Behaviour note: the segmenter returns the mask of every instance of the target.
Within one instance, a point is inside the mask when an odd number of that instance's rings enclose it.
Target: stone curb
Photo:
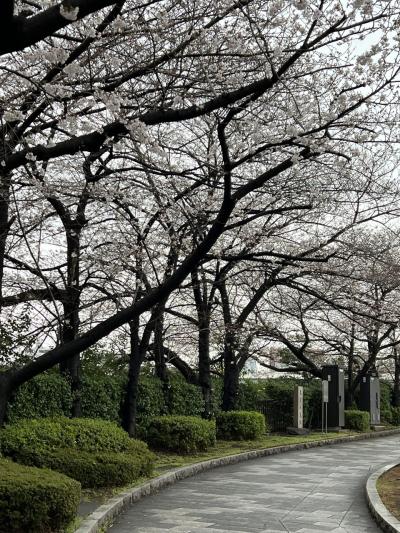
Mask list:
[[[399,464],[395,463],[393,464],[387,465],[377,470],[372,474],[369,477],[366,484],[366,494],[368,506],[372,515],[379,526],[383,531],[393,533],[400,533],[400,521],[393,515],[389,511],[385,506],[382,501],[377,490],[376,485],[378,478],[386,472]]]
[[[181,480],[218,467],[230,465],[245,461],[292,451],[296,451],[323,446],[394,435],[400,433],[400,429],[389,430],[335,438],[296,444],[292,444],[270,448],[261,449],[204,461],[183,467],[177,469],[159,476],[139,486],[124,492],[110,499],[85,518],[75,533],[99,533],[101,529],[106,527],[126,508],[131,504],[139,500]]]

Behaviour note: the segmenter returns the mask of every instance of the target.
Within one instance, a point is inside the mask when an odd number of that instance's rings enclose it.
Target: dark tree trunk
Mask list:
[[[209,317],[208,315],[199,321],[199,337],[198,341],[199,353],[199,383],[201,387],[204,404],[204,410],[202,416],[207,419],[211,418],[213,413],[212,404],[212,385],[210,367],[210,324]]]
[[[237,406],[238,393],[239,389],[239,376],[240,372],[237,366],[230,356],[225,363],[223,384],[224,386],[222,404],[222,411],[228,411],[235,410]]]
[[[204,277],[200,283],[199,272],[196,270],[191,273],[193,288],[193,292],[196,305],[198,326],[198,376],[204,403],[204,407],[202,417],[208,419],[212,417],[212,387],[210,367],[210,315],[211,311],[210,306],[210,300],[207,288],[207,283]],[[213,287],[211,295],[215,292],[215,287]]]
[[[122,408],[122,426],[129,435],[130,437],[134,437],[136,433],[136,426],[138,395],[138,386],[141,366],[143,358],[140,348],[139,333],[140,320],[139,317],[129,323],[130,331],[130,355],[129,362],[128,381],[125,392]]]
[[[65,344],[76,339],[79,333],[80,319],[79,315],[80,301],[80,236],[83,224],[68,219],[65,223],[66,234],[67,238],[67,279],[66,296],[63,302],[64,317],[63,322],[61,343]],[[70,380],[73,400],[71,414],[73,418],[80,417],[82,413],[81,406],[81,369],[80,352],[77,352],[70,358],[60,364],[60,372]]]
[[[0,373],[0,427],[2,427],[7,420],[7,409],[8,403],[10,399],[14,389],[12,381],[12,375],[8,372]]]
[[[393,402],[394,406],[399,407],[400,407],[400,359],[396,354],[394,359],[395,363],[394,381]]]
[[[164,310],[165,302],[162,302],[157,308],[155,312],[154,337],[154,355],[156,376],[160,379],[162,385],[164,404],[164,414],[170,414],[172,405],[171,389],[168,370],[164,350]]]
[[[6,243],[10,225],[9,216],[9,207],[10,185],[10,176],[0,174],[0,311],[1,309],[1,303],[3,283],[4,267],[4,262]],[[0,149],[0,154],[3,152]]]

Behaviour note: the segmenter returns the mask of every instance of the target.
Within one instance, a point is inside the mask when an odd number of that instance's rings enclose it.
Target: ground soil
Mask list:
[[[400,521],[400,465],[388,471],[379,478],[377,484],[377,489],[382,501],[388,510]]]

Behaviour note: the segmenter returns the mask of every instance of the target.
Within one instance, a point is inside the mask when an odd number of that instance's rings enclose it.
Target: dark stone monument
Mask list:
[[[344,415],[344,372],[336,365],[327,365],[322,368],[322,379],[328,382],[327,422],[327,427],[332,430],[341,428],[345,426]]]
[[[360,410],[367,411],[370,413],[371,421],[372,426],[380,424],[380,388],[379,377],[369,374],[361,379],[360,386],[360,393],[359,406]]]

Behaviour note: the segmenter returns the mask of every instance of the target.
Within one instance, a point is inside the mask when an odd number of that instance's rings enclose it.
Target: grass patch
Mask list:
[[[384,505],[399,521],[400,519],[400,466],[396,466],[378,478],[376,486],[379,495]]]
[[[304,436],[266,435],[256,440],[221,441],[217,441],[216,445],[207,451],[188,455],[181,455],[170,452],[156,452],[155,470],[160,473],[168,470],[211,459],[237,454],[249,451],[309,442],[336,438],[356,434],[355,432],[333,432],[326,435],[319,432]]]

